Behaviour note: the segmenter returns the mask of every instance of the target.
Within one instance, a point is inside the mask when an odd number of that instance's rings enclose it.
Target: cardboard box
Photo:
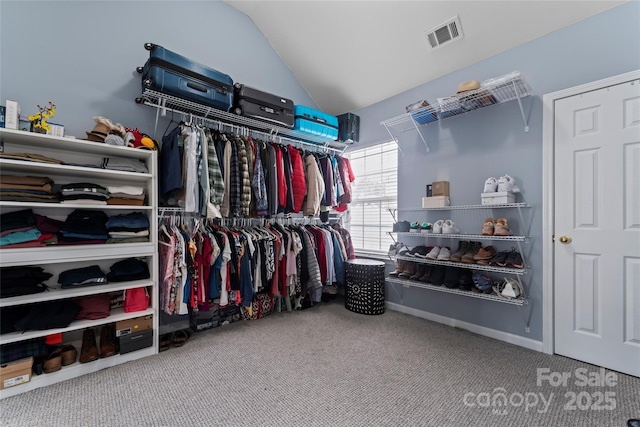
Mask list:
[[[152,326],[153,320],[152,315],[149,315],[140,317],[137,318],[124,320],[116,322],[116,337],[119,337],[152,329],[153,325]]]
[[[489,193],[481,193],[481,205],[491,205],[502,204],[515,203],[515,194],[511,192],[493,192]]]
[[[149,329],[141,332],[134,333],[127,335],[119,337],[120,354],[124,354],[128,353],[145,348],[151,347],[153,344],[153,330]]]
[[[190,325],[193,330],[197,332],[203,330],[218,327],[220,322],[220,310],[218,304],[214,304],[208,311],[202,311],[194,312],[190,309],[189,315],[190,321]]]
[[[19,128],[20,112],[20,106],[16,101],[8,100],[6,101],[5,118],[5,127],[8,129],[13,129],[17,130]]]
[[[437,181],[432,183],[432,196],[450,196],[449,183],[448,181]]]
[[[30,381],[34,359],[32,356],[27,358],[21,359],[0,365],[0,390],[21,384],[26,383]]]
[[[450,200],[448,196],[434,196],[430,197],[422,197],[422,208],[428,208],[445,207],[450,206]]]

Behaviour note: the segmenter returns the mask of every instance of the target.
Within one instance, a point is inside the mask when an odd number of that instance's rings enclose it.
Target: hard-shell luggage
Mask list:
[[[294,123],[293,101],[289,99],[259,90],[242,84],[236,83],[234,86],[234,112],[239,115],[269,122],[279,126],[292,128]]]
[[[213,107],[220,110],[229,111],[233,103],[233,80],[229,75],[195,62],[183,56],[157,45],[146,42],[145,47],[151,54],[144,67],[138,67],[137,71],[142,73],[142,87],[154,90],[200,104]]]
[[[358,115],[351,113],[346,113],[341,115],[337,116],[339,125],[338,140],[343,142],[352,143],[357,143],[359,139],[360,118]]]
[[[338,121],[337,117],[322,112],[302,105],[295,105],[295,122],[294,129],[305,133],[329,140],[336,140],[338,136]]]

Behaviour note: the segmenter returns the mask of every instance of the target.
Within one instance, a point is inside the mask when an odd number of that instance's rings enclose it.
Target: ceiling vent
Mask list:
[[[430,46],[435,49],[452,42],[463,38],[462,28],[460,23],[459,16],[456,15],[455,17],[431,29],[424,32]]]

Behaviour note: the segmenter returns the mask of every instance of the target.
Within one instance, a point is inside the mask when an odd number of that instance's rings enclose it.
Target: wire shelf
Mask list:
[[[449,206],[443,207],[421,208],[422,207],[414,208],[398,208],[397,211],[402,212],[438,211],[461,210],[484,209],[509,208],[529,208],[532,206],[527,203],[507,203],[503,204],[481,205],[469,205]]]
[[[484,235],[462,234],[445,234],[433,233],[411,232],[388,232],[393,233],[399,236],[406,236],[425,237],[440,238],[478,240],[505,241],[527,241],[529,236],[502,236]]]
[[[449,293],[488,300],[520,306],[524,305],[526,300],[525,298],[510,299],[493,294],[476,293],[471,291],[466,291],[458,289],[453,289],[442,286],[437,286],[419,281],[405,280],[391,277],[387,277],[384,279],[388,282],[398,284],[407,287],[413,287]]]
[[[461,268],[486,271],[511,274],[516,275],[523,275],[527,272],[526,268],[517,268],[503,267],[481,264],[470,264],[458,262],[433,260],[427,258],[403,256],[398,255],[395,260],[402,260],[420,263],[439,265],[457,267]]]
[[[137,103],[153,107],[164,113],[168,111],[180,114],[190,114],[200,119],[226,126],[232,129],[236,128],[241,134],[244,127],[248,130],[261,133],[268,137],[285,140],[291,143],[303,145],[318,150],[323,150],[341,153],[350,145],[339,141],[331,141],[268,122],[234,114],[228,112],[148,89],[144,89],[141,97],[136,99]]]

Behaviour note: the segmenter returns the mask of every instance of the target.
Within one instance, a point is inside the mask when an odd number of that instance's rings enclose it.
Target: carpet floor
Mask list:
[[[598,378],[601,368],[559,356],[552,356],[390,310],[380,316],[367,316],[347,311],[339,299],[301,312],[277,313],[256,321],[243,321],[194,334],[183,347],[171,349],[154,356],[131,362],[0,401],[0,426],[420,426],[625,426],[627,418],[640,417],[640,379],[615,372],[615,384],[581,386],[583,377]],[[538,381],[538,368],[547,370],[550,374],[567,372],[570,376],[565,384],[553,386],[547,381]]]

